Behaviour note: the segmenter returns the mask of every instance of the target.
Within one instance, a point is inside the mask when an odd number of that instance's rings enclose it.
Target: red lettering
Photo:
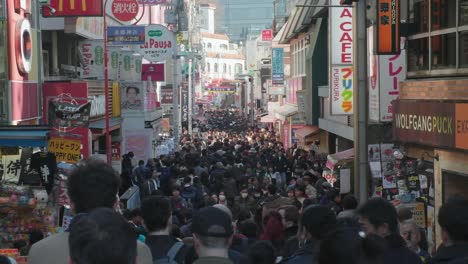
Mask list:
[[[351,47],[351,43],[349,42],[344,42],[346,43],[342,43],[342,47],[341,52],[344,53],[349,49],[353,48]]]
[[[343,8],[343,11],[340,16],[340,18],[347,17],[352,18],[352,14],[349,8],[345,8],[344,10]]]
[[[350,63],[351,65],[352,61],[352,58],[350,53],[342,53],[341,56],[341,62],[344,63]]]
[[[352,22],[344,22],[340,24],[340,28],[342,31],[349,32],[352,30]]]
[[[352,38],[349,33],[345,32],[345,34],[344,32],[340,39],[340,42],[349,41],[347,42],[352,42]]]

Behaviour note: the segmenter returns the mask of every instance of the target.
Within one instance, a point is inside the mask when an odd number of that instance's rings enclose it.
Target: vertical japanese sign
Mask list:
[[[188,121],[190,117],[189,118],[188,111],[189,102],[188,95],[188,85],[185,83],[183,83],[181,87],[181,94],[180,98],[181,102],[181,114],[182,120],[181,118],[183,128],[188,128]]]
[[[284,49],[282,48],[272,48],[272,85],[275,86],[280,85],[284,85]]]
[[[374,55],[373,34],[373,29],[372,27],[368,29],[368,58],[369,110],[369,120],[376,122],[389,122],[393,121],[393,101],[397,99],[399,94],[399,85],[406,77],[406,50],[401,50],[401,53],[396,55]],[[402,44],[405,40],[405,38],[401,38]]]
[[[52,8],[43,8],[42,13],[44,17],[76,17],[91,16],[95,16],[99,17],[103,15],[103,0],[49,0],[49,6]],[[53,7],[54,12],[51,11]]]
[[[261,33],[262,37],[262,41],[272,41],[273,37],[273,33],[271,29],[264,29],[266,30],[262,30]]]
[[[353,71],[353,11],[352,7],[337,7],[329,9],[330,24],[329,28],[330,42],[330,68],[331,66],[330,72],[331,112],[332,115],[351,115],[354,113],[353,96],[354,92]],[[331,0],[329,5],[340,5],[340,0]]]
[[[377,9],[377,54],[381,55],[400,54],[400,30],[399,32],[400,20],[399,15],[400,9],[399,4],[400,0],[377,0],[376,11]]]

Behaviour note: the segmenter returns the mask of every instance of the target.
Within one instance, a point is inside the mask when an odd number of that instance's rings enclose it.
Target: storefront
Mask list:
[[[433,101],[397,100],[394,105],[395,117],[393,125],[394,138],[406,149],[406,155],[417,160],[416,167],[419,171],[423,170],[426,175],[428,182],[426,183],[428,191],[427,211],[428,229],[436,229],[437,241],[440,241],[440,230],[433,220],[437,218],[438,211],[441,205],[451,197],[455,195],[461,195],[466,197],[466,188],[468,184],[468,169],[466,165],[468,158],[468,122],[466,118],[468,114],[468,103],[449,101]]]
[[[292,136],[291,132],[292,128],[292,124],[291,117],[298,112],[298,108],[296,105],[288,104],[284,104],[274,110],[275,112],[275,116],[279,121],[280,119],[280,125],[279,130],[281,134],[282,139],[284,148],[287,149],[291,147],[292,145]]]

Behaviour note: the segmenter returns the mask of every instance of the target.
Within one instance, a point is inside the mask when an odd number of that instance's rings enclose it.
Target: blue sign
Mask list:
[[[107,29],[107,39],[108,45],[140,45],[145,44],[145,26],[108,26]]]
[[[272,85],[284,85],[284,49],[282,48],[273,48],[272,51]]]

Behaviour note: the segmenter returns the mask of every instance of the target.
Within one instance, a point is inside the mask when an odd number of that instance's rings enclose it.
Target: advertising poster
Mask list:
[[[145,101],[145,111],[150,111],[155,110],[158,106],[159,108],[159,104],[157,96],[157,92],[156,88],[157,88],[156,82],[153,82],[147,81],[143,83],[146,90]]]
[[[143,82],[121,82],[121,113],[135,112],[139,112],[143,111],[144,102],[143,95]]]
[[[134,159],[139,160],[146,160],[151,157],[151,144],[152,144],[151,140],[152,130],[124,130],[125,153],[134,152],[135,156]]]

